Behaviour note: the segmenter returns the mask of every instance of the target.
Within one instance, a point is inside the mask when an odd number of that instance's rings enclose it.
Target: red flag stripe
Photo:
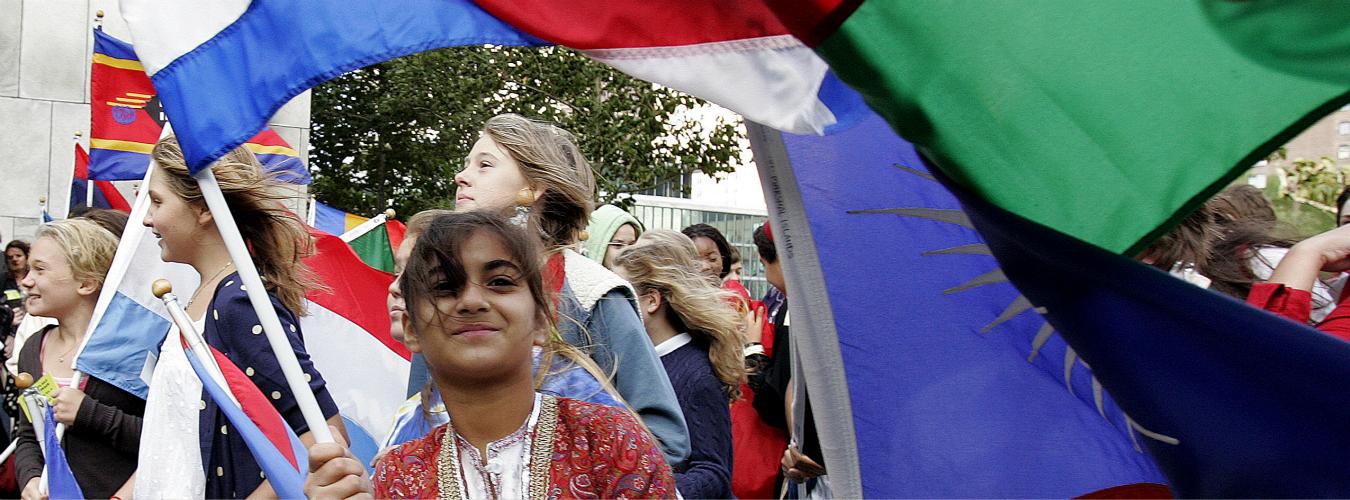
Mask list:
[[[688,0],[681,2],[611,2],[595,0],[560,2],[545,0],[476,0],[477,4],[493,15],[526,32],[551,42],[582,50],[665,47],[691,45],[784,35],[789,32],[762,0]]]
[[[305,264],[321,278],[329,290],[311,290],[306,297],[316,304],[345,318],[368,332],[391,350],[405,359],[410,359],[411,354],[402,343],[394,339],[390,333],[390,316],[386,305],[387,289],[393,281],[393,276],[368,266],[358,257],[348,244],[336,236],[311,228],[311,234],[316,240],[316,254],[305,260]]]
[[[244,374],[226,357],[212,346],[211,352],[221,370],[229,389],[239,403],[243,411],[258,427],[267,438],[281,453],[293,467],[299,467],[289,438],[286,431],[286,424],[277,411],[252,381]]]

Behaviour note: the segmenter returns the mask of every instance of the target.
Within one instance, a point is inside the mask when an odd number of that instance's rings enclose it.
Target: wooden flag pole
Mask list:
[[[233,263],[238,271],[244,289],[260,321],[264,333],[278,359],[278,363],[316,442],[323,443],[335,442],[327,423],[307,382],[290,343],[282,329],[280,322],[218,183],[210,168],[205,168],[195,175],[208,208],[212,214]]]

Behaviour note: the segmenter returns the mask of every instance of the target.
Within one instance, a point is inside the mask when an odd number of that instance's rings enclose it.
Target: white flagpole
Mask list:
[[[200,332],[196,328],[172,292],[172,284],[166,279],[161,278],[155,281],[152,285],[153,294],[163,302],[174,323],[178,327],[180,335],[188,343],[187,355],[196,357],[211,378],[230,398],[235,405],[243,409],[225,379],[221,370]],[[172,338],[165,341],[173,341]]]
[[[228,205],[210,168],[205,168],[195,175],[208,208],[224,241],[232,261],[238,271],[243,287],[258,316],[265,335],[278,359],[278,363],[311,432],[319,443],[334,442],[332,435],[298,362],[265,289]]]
[[[387,216],[386,214],[381,214],[369,219],[356,227],[338,236],[344,241],[349,243],[353,240],[362,236],[374,229],[385,223]]]
[[[307,223],[310,227],[314,227],[316,221],[317,203],[316,205],[317,199],[313,196],[309,196],[309,211],[307,215]]]

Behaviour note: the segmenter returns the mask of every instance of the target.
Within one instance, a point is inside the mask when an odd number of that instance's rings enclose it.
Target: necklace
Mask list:
[[[525,424],[525,443],[521,450],[519,479],[523,480],[519,493],[528,498],[546,498],[549,485],[549,469],[551,464],[558,419],[558,402],[553,396],[536,394],[535,407]],[[463,474],[456,432],[451,421],[446,426],[437,458],[438,499],[469,499],[468,484]],[[501,472],[491,472],[483,478],[483,486],[489,491],[483,492],[488,498],[500,498],[503,488]]]
[[[79,342],[73,342],[70,348],[63,353],[57,356],[58,362],[60,364],[64,364],[67,356],[71,354],[75,348],[79,345]]]
[[[210,278],[202,282],[188,302],[188,306],[191,306],[201,293],[204,290],[218,278],[219,278],[224,271],[233,266],[233,262],[228,262]]]

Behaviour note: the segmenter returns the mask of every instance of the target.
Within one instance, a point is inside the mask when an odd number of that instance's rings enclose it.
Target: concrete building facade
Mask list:
[[[30,239],[40,220],[40,199],[46,199],[51,215],[60,218],[67,214],[74,161],[74,133],[81,132],[80,143],[88,150],[90,119],[89,82],[96,12],[104,11],[103,30],[116,38],[134,43],[115,0],[0,0],[0,125],[0,240]],[[308,91],[287,104],[272,119],[273,128],[308,162],[310,99]],[[117,187],[131,200],[136,182],[120,182]],[[304,214],[304,190],[297,194],[292,209]]]

